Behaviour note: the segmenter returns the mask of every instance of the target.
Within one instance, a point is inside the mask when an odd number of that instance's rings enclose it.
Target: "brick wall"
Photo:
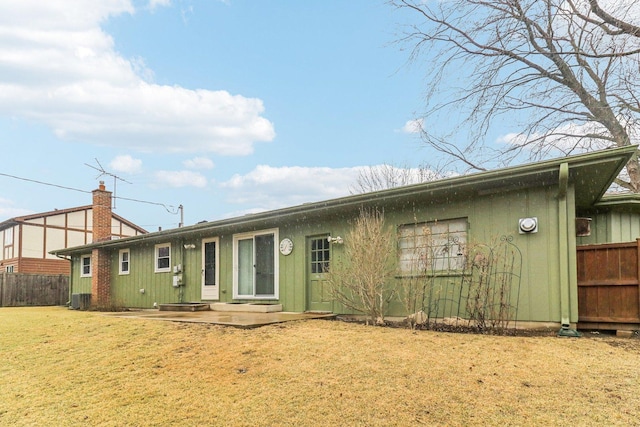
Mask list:
[[[92,251],[91,263],[92,267],[92,291],[91,304],[98,308],[108,308],[110,305],[111,294],[110,283],[110,257],[106,250],[99,248],[97,248]]]
[[[58,259],[54,260],[52,259],[30,258],[22,258],[16,267],[14,272],[19,273],[44,274],[57,274],[70,275],[70,265],[69,261]]]

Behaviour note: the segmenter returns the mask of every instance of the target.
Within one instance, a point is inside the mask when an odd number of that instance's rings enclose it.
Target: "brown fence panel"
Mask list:
[[[8,307],[27,306],[41,306],[62,305],[66,304],[69,298],[69,277],[66,275],[45,275],[35,274],[5,273],[0,276],[0,306]]]
[[[636,329],[640,321],[640,290],[638,248],[640,240],[635,242],[613,244],[577,246],[578,297],[579,327],[584,328],[609,329]]]

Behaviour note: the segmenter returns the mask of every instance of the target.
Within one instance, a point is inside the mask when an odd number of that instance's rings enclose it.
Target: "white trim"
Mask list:
[[[131,257],[130,250],[131,249],[127,248],[125,249],[121,249],[119,252],[118,262],[119,270],[119,274],[122,275],[127,275],[130,273],[131,267]],[[122,268],[123,264],[123,254],[126,253],[127,255],[127,270],[124,272]]]
[[[92,259],[91,261],[92,256],[90,254],[88,255],[81,255],[80,260],[80,277],[92,277]],[[88,273],[84,273],[84,266],[85,268],[84,262],[85,258],[89,260],[88,268],[89,266],[89,271]]]
[[[269,229],[233,235],[233,299],[254,300],[279,300],[279,294],[279,228]],[[238,295],[238,273],[239,269],[238,250],[238,241],[262,235],[268,235],[273,234],[274,266],[274,295],[255,295],[255,285],[254,288],[254,295]]]
[[[160,244],[156,244],[154,248],[154,272],[156,273],[160,273],[171,272],[171,243],[164,243]],[[158,259],[159,261],[158,250],[159,248],[163,248],[168,246],[169,250],[169,254],[168,256],[169,262],[167,267],[159,268],[158,267]]]
[[[219,237],[202,239],[201,278],[201,300],[219,300],[220,278],[220,264],[219,260],[220,254],[220,248]],[[205,286],[205,245],[208,243],[215,243],[216,248],[215,253],[215,285]]]

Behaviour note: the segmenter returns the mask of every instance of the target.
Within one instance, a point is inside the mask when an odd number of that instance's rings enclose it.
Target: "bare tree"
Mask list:
[[[350,190],[351,194],[356,194],[382,190],[402,186],[436,180],[443,177],[443,173],[426,165],[421,165],[415,169],[407,166],[401,167],[395,166],[388,164],[383,164],[361,169],[358,176],[355,184]]]
[[[550,152],[567,154],[605,148],[627,146],[638,142],[640,118],[639,72],[640,68],[640,2],[633,0],[453,0],[447,1],[391,0],[392,4],[403,10],[410,10],[418,21],[409,27],[400,41],[410,43],[413,61],[426,56],[428,72],[427,106],[422,133],[425,142],[468,170],[484,170],[488,167],[507,164],[524,155],[532,159],[545,158]],[[640,192],[640,172],[637,152],[627,165],[626,172],[617,179],[617,184],[634,192]],[[496,123],[517,130],[496,144],[487,144]],[[448,133],[439,133],[436,123],[448,123],[454,118]],[[469,138],[463,143],[454,138]]]
[[[571,4],[575,12],[580,14],[581,18],[587,21],[589,21],[601,27],[606,33],[614,35],[625,34],[632,35],[636,37],[640,37],[640,26],[635,25],[632,23],[611,15],[601,8],[597,0],[588,0],[591,12],[597,16],[600,20],[585,15],[577,8],[573,2]]]

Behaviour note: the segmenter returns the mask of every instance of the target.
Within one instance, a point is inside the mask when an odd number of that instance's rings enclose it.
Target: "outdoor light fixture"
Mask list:
[[[195,244],[185,244],[183,245],[184,249],[190,250],[188,249],[195,249]]]
[[[342,244],[344,243],[342,238],[339,236],[338,236],[334,238],[330,236],[327,239],[328,242],[332,244]]]
[[[537,217],[530,217],[528,218],[523,218],[519,219],[519,234],[523,234],[536,233],[538,232],[538,221]]]

